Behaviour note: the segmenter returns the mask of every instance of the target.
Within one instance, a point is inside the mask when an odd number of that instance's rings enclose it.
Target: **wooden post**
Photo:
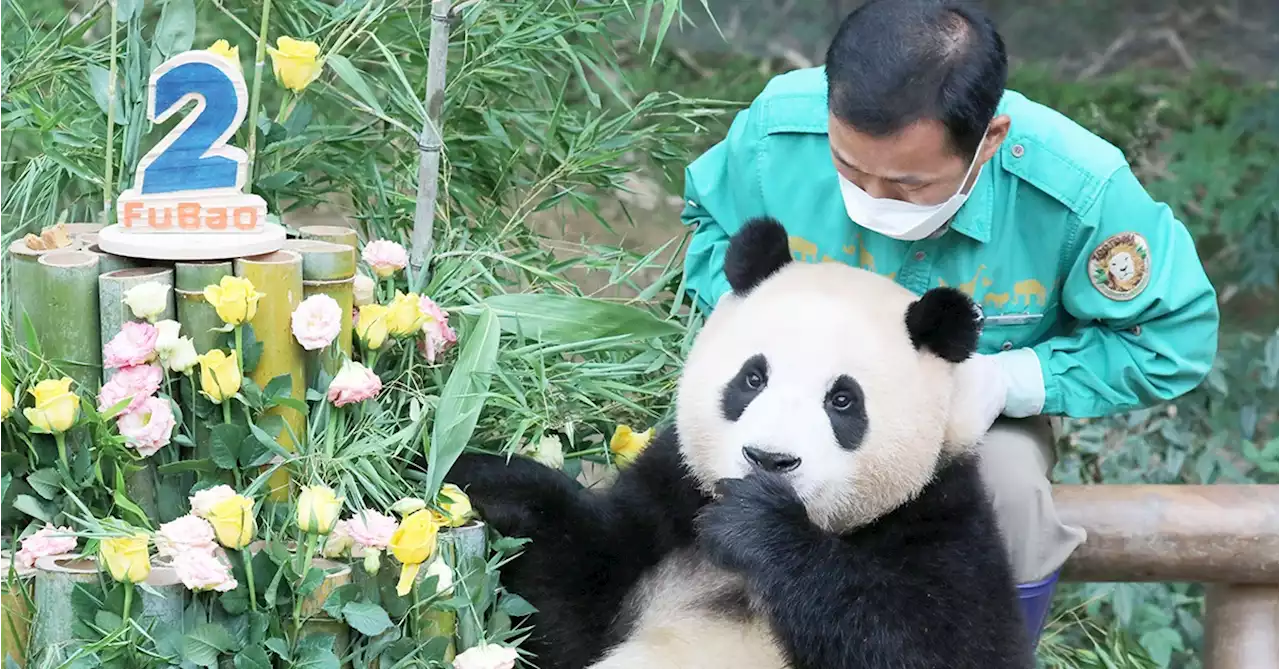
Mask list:
[[[342,310],[341,330],[337,342],[342,353],[349,357],[352,352],[353,313],[354,307],[353,280],[356,270],[356,252],[352,245],[313,240],[290,240],[284,248],[301,253],[303,261],[303,285],[304,299],[317,294],[324,294],[334,299]],[[340,358],[317,351],[305,351],[306,363],[306,381],[308,386],[313,386],[320,368],[332,375],[336,374],[340,365]]]
[[[260,299],[256,314],[250,322],[257,340],[263,344],[262,353],[250,377],[261,388],[277,376],[288,373],[292,379],[291,397],[304,401],[305,389],[303,350],[293,336],[290,323],[292,313],[303,298],[302,269],[302,255],[294,251],[282,250],[268,254],[235,260],[236,274],[250,280],[265,297]],[[267,413],[283,416],[289,428],[279,434],[278,441],[288,452],[296,449],[289,430],[299,439],[305,438],[305,420],[301,413],[292,409],[277,407]],[[280,502],[289,499],[288,472],[282,468],[277,470],[268,483],[270,500]]]
[[[1278,609],[1278,591],[1275,584],[1263,585],[1211,585],[1206,590],[1206,617],[1204,666],[1208,669],[1274,669],[1280,648],[1277,642],[1277,629],[1280,624]]]
[[[428,68],[425,100],[426,114],[423,130],[418,140],[419,151],[418,190],[411,239],[410,264],[416,273],[426,264],[432,249],[434,217],[439,185],[439,162],[443,144],[440,122],[444,98],[452,0],[433,0],[431,4],[431,28],[429,41]]]
[[[96,395],[102,370],[101,343],[99,334],[98,275],[98,257],[86,251],[70,251],[58,250],[40,256],[37,281],[25,289],[32,294],[32,301],[24,300],[24,305],[28,310],[45,359],[51,361],[75,381],[75,390],[92,398]]]
[[[348,245],[354,248],[359,249],[358,233],[355,229],[344,226],[311,225],[298,228],[300,237],[305,240],[316,240]]]

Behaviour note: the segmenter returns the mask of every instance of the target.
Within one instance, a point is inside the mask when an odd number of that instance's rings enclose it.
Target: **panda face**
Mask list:
[[[706,492],[713,495],[716,481],[760,471],[788,478],[817,525],[840,533],[874,520],[912,498],[930,481],[943,455],[949,427],[955,359],[969,356],[973,343],[950,349],[935,334],[940,309],[917,309],[922,300],[885,277],[837,263],[801,264],[787,261],[766,277],[721,300],[695,340],[679,384],[676,419],[686,463]],[[961,322],[975,322],[968,299],[947,293],[942,318],[959,309]]]

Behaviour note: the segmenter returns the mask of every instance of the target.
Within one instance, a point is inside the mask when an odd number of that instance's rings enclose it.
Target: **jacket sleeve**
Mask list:
[[[709,314],[722,296],[730,290],[724,271],[724,261],[730,238],[747,219],[764,213],[758,168],[758,135],[753,107],[737,113],[725,138],[694,161],[685,171],[685,204],[681,217],[683,224],[696,226],[684,259],[685,291],[704,314]]]
[[[1081,219],[1074,241],[1065,245],[1066,280],[1062,288],[1062,306],[1079,322],[1074,331],[1045,341],[1031,348],[1034,358],[1024,350],[1010,352],[1005,366],[1011,378],[1008,414],[1043,414],[1087,418],[1109,415],[1177,398],[1195,388],[1207,376],[1217,353],[1219,314],[1216,294],[1199,259],[1193,238],[1166,204],[1154,202],[1127,166],[1114,173],[1091,210]],[[1145,287],[1109,296],[1097,286],[1106,276],[1089,270],[1090,256],[1109,239],[1127,233],[1136,233],[1147,241],[1148,257],[1140,263],[1150,275]]]

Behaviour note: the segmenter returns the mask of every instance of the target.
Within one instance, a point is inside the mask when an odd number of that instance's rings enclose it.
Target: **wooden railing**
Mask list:
[[[1276,669],[1280,650],[1280,583],[1280,485],[1063,485],[1054,487],[1054,501],[1065,523],[1085,527],[1088,541],[1075,552],[1062,571],[1065,582],[1197,582],[1207,585],[1204,658],[1205,669]]]

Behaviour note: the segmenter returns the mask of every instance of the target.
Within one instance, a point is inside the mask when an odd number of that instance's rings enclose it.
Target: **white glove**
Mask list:
[[[956,368],[952,406],[953,416],[965,424],[967,429],[984,434],[1005,410],[1007,403],[1009,382],[998,355],[976,354]]]

